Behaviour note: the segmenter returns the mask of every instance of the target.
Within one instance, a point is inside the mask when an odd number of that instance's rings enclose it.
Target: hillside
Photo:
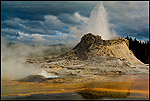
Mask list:
[[[120,59],[124,59],[130,63],[133,64],[144,64],[141,61],[136,58],[132,52],[132,51],[129,50],[129,43],[127,39],[122,38],[118,36],[111,40],[105,40],[101,39],[101,36],[97,35],[96,36],[90,33],[85,35],[81,38],[81,40],[71,51],[61,56],[64,57],[68,59],[72,59],[89,60],[94,60],[101,61],[102,58],[106,60],[109,59],[113,58]]]

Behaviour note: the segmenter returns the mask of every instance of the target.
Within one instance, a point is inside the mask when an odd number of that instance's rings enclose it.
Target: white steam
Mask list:
[[[25,59],[28,54],[29,54],[28,51],[29,53],[28,49],[30,49],[26,46],[22,44],[17,44],[13,46],[10,46],[4,42],[2,42],[1,45],[1,64],[2,62],[1,67],[1,75],[2,79],[19,79],[25,77],[38,71],[39,70],[35,69],[36,68],[30,65],[25,64],[26,59]]]
[[[116,35],[115,31],[113,30],[114,31],[110,31],[109,26],[110,28],[108,21],[108,15],[106,10],[103,5],[103,2],[99,2],[92,11],[91,13],[87,27],[82,31],[85,33],[92,33],[96,35],[100,35],[102,38],[103,39],[108,40],[106,39],[110,39]]]
[[[52,75],[49,74],[43,69],[41,73],[38,74],[41,75],[47,78],[56,78],[60,76]]]
[[[42,56],[48,56],[50,54],[55,54],[53,55],[64,53],[70,49],[71,48],[65,48],[65,46],[39,46],[41,45],[35,46],[31,46],[21,43],[11,44],[13,45],[8,44],[4,41],[2,41],[1,44],[1,78],[4,79],[19,79],[25,77],[29,75],[35,74],[36,76],[40,71],[41,73],[42,69],[38,67],[33,65],[34,64],[28,64],[24,62],[26,62],[26,58],[33,57],[33,58],[38,57],[45,58]]]

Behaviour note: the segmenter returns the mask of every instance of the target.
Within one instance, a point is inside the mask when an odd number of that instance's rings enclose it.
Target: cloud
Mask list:
[[[10,2],[12,1],[6,2],[8,1],[2,1],[2,5],[1,5],[3,9],[2,12],[2,19],[4,20],[16,17],[18,17],[24,20],[32,20],[36,21],[37,20],[42,20],[43,22],[44,18],[43,15],[52,15],[57,16],[61,14],[67,13],[68,14],[72,14],[76,12],[78,12],[82,15],[88,17],[92,8],[95,6],[96,2],[85,2],[69,1],[63,2],[65,1],[41,1],[35,2],[33,1],[29,3],[28,1],[21,1],[23,2],[16,1]]]
[[[88,19],[87,17],[82,16],[77,12],[75,12],[74,15],[77,19],[82,20],[83,20],[84,23],[87,23]]]
[[[29,34],[21,32],[18,32],[19,36],[18,38],[17,36],[18,40],[24,39],[25,36],[27,39],[32,39],[32,41],[37,41],[38,43],[38,41],[42,42],[47,40],[43,38],[41,38],[45,35],[37,34]]]
[[[21,19],[15,18],[14,19],[4,20],[2,23],[2,28],[5,27],[9,28],[18,29],[22,27],[19,25]]]
[[[2,28],[1,31],[2,35],[5,35],[3,36],[8,35],[17,36],[18,35],[14,29],[6,28]]]
[[[80,26],[80,27],[84,25],[88,22],[88,18],[84,16],[80,15],[80,13],[78,12],[73,13],[75,14],[69,14],[65,13],[58,16],[59,19],[63,22],[67,24],[69,24],[73,26]]]
[[[22,32],[18,32],[19,36],[17,37],[18,41],[23,42],[30,42],[32,44],[40,44],[47,45],[62,44],[74,44],[74,37],[76,37],[72,34],[64,33],[59,31],[55,31],[56,34],[54,35],[47,35],[49,34],[45,35],[40,34],[36,33],[32,34]]]
[[[48,29],[48,28],[53,30],[57,29],[58,30],[63,30],[64,28],[64,26],[69,26],[59,20],[56,16],[51,15],[47,15],[43,17],[45,18],[45,19],[44,26],[44,27]]]
[[[2,13],[1,11],[2,18],[1,25],[2,25],[1,29],[2,29],[3,36],[8,37],[6,38],[11,39],[11,36],[16,40],[18,36],[16,32],[22,32],[27,33],[31,35],[36,33],[44,35],[50,38],[52,35],[56,36],[57,35],[56,31],[57,31],[68,34],[67,36],[75,37],[75,41],[76,40],[80,39],[83,33],[81,33],[81,29],[85,27],[88,21],[91,11],[95,6],[97,3],[97,1],[88,2],[74,1],[67,2],[63,1],[58,2],[52,1],[53,2],[48,1],[38,2],[30,2],[30,5],[27,1],[25,2],[12,2],[2,1]],[[104,1],[104,6],[107,10],[109,19],[110,27],[110,28],[115,30],[121,37],[126,37],[126,34],[127,35],[139,38],[143,37],[148,39],[149,35],[149,9],[148,2],[146,1],[141,2],[139,1],[135,2],[131,2],[125,1],[126,2],[112,1],[114,2],[108,1]],[[29,41],[33,39],[30,39],[23,39]],[[57,42],[62,41],[60,38]],[[40,38],[36,40],[43,40]],[[68,37],[63,40],[67,40]],[[54,39],[51,38],[51,40],[56,40]],[[137,33],[136,35],[133,33]],[[16,35],[16,39],[14,38]],[[26,38],[25,35],[24,38]]]
[[[128,35],[136,37],[140,39],[140,37],[147,37],[148,39],[149,31],[149,27],[148,29],[149,23],[148,23],[149,21],[148,16],[149,18],[148,2],[141,2],[137,1],[137,2],[132,1],[128,2],[128,1],[123,2],[119,2],[115,1],[117,2],[104,2],[105,6],[107,9],[109,16],[109,20],[112,26],[111,27],[115,29],[119,34],[121,37],[127,36],[122,33],[129,33],[126,35]],[[137,33],[136,35],[133,33]]]
[[[87,24],[88,20],[90,19],[81,15],[77,12],[75,12],[74,15],[76,18],[78,22],[82,23],[84,24],[82,25]]]
[[[81,15],[77,12],[73,13],[75,14],[70,15],[69,19],[70,18],[74,18],[74,22],[76,22],[79,24],[75,26],[75,25],[68,24],[62,21],[57,17],[53,15],[45,15],[44,18],[46,20],[42,21],[36,21],[24,20],[19,18],[15,18],[11,19],[15,24],[19,26],[19,28],[17,27],[14,29],[17,34],[18,34],[17,39],[21,41],[27,41],[31,42],[31,40],[38,43],[46,41],[45,42],[45,43],[50,41],[51,42],[50,40],[54,40],[53,44],[54,43],[56,39],[57,41],[57,42],[61,42],[66,43],[69,39],[67,38],[71,38],[72,41],[73,36],[75,39],[77,34],[77,31],[73,31],[69,29],[74,29],[78,30],[82,28],[84,24],[86,24],[88,20],[88,18]],[[41,37],[46,36],[48,40],[47,40]],[[37,32],[39,36],[34,36]],[[57,35],[52,38],[52,36],[48,36],[51,35]],[[62,33],[62,35],[59,35],[59,33]],[[68,33],[72,33],[73,34],[68,34]],[[66,37],[66,36],[70,36],[71,37]],[[54,38],[55,37],[57,37],[57,39]],[[65,40],[67,41],[63,41],[63,39]]]

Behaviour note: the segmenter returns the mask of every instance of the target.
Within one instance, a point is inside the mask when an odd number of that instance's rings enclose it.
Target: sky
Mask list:
[[[56,44],[75,44],[79,41],[83,34],[84,33],[78,33],[87,25],[92,9],[96,6],[97,2],[98,1],[1,1],[1,39],[3,40],[7,40],[10,42],[21,42],[29,44],[55,45]],[[110,29],[112,29],[116,32],[118,36],[120,36],[124,38],[127,36],[141,40],[148,41],[149,39],[149,1],[104,1],[103,3],[106,10],[108,14],[109,23],[110,25]]]

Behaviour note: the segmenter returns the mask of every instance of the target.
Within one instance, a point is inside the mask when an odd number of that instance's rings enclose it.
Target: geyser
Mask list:
[[[114,31],[110,31],[109,27],[108,18],[107,12],[103,5],[103,2],[98,2],[98,3],[92,11],[91,13],[87,27],[84,29],[84,33],[93,33],[93,34],[102,36],[103,37],[101,38],[105,40],[110,39],[115,36],[115,32]]]

